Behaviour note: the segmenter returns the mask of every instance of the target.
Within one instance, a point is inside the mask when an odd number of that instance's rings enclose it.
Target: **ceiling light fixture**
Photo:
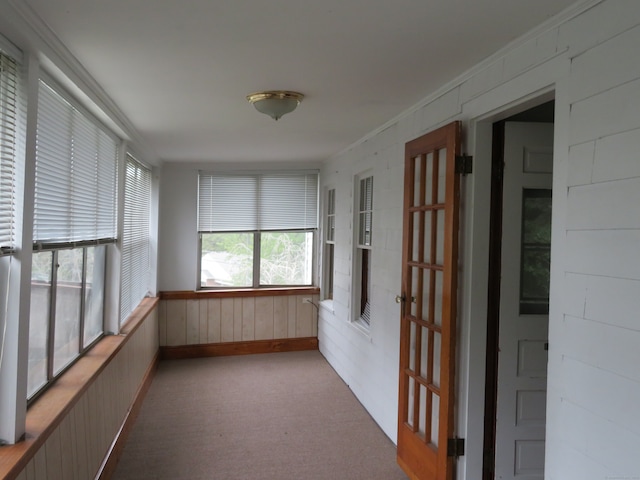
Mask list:
[[[249,102],[253,104],[256,110],[269,116],[276,121],[284,115],[293,111],[303,99],[304,95],[300,93],[291,91],[265,91],[251,94],[246,97]]]

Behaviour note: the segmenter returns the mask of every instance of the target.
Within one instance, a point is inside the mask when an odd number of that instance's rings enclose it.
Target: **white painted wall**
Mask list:
[[[462,120],[466,131],[466,150],[475,156],[474,173],[463,181],[463,195],[457,432],[467,439],[467,454],[459,460],[458,478],[478,479],[482,464],[482,447],[490,147],[490,123],[548,98],[555,92],[556,110],[554,161],[554,192],[546,475],[547,480],[574,479],[640,478],[640,412],[640,317],[640,87],[640,3],[636,0],[584,1],[507,47],[355,145],[326,161],[321,172],[322,186],[336,189],[336,227],[334,300],[322,302],[318,327],[321,351],[392,440],[396,438],[399,308],[393,299],[400,291],[402,180],[403,143],[455,119]],[[371,330],[368,336],[351,324],[353,175],[372,168],[374,177],[373,296]]]
[[[167,163],[163,166],[160,184],[160,203],[158,246],[158,291],[195,290],[197,285],[198,244],[197,229],[197,205],[198,171],[196,167]]]

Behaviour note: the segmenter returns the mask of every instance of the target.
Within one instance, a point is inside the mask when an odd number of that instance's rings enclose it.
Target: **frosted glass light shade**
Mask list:
[[[255,93],[247,96],[247,100],[260,112],[268,115],[276,121],[284,115],[293,111],[305,96],[297,92],[283,91],[268,91]]]

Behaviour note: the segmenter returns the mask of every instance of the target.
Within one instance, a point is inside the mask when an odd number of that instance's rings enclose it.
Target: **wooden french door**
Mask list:
[[[448,455],[448,442],[453,437],[454,417],[454,390],[456,298],[458,251],[459,177],[455,170],[456,157],[460,152],[460,122],[455,122],[405,144],[405,168],[402,272],[400,362],[398,437],[397,458],[400,465],[413,480],[451,480],[453,475],[453,457]]]

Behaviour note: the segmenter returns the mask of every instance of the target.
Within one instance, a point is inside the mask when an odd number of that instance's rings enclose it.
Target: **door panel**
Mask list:
[[[459,154],[460,124],[455,122],[406,144],[405,153],[405,181],[403,247],[398,444],[398,462],[412,479],[449,480],[453,474],[453,459],[447,456],[447,440],[453,436],[455,337],[458,231],[459,179],[455,171],[455,155]]]
[[[546,412],[546,387],[548,316],[548,265],[550,250],[550,210],[552,175],[553,124],[505,122],[501,268],[497,406],[496,417],[495,479],[541,480],[544,473],[544,447]]]

